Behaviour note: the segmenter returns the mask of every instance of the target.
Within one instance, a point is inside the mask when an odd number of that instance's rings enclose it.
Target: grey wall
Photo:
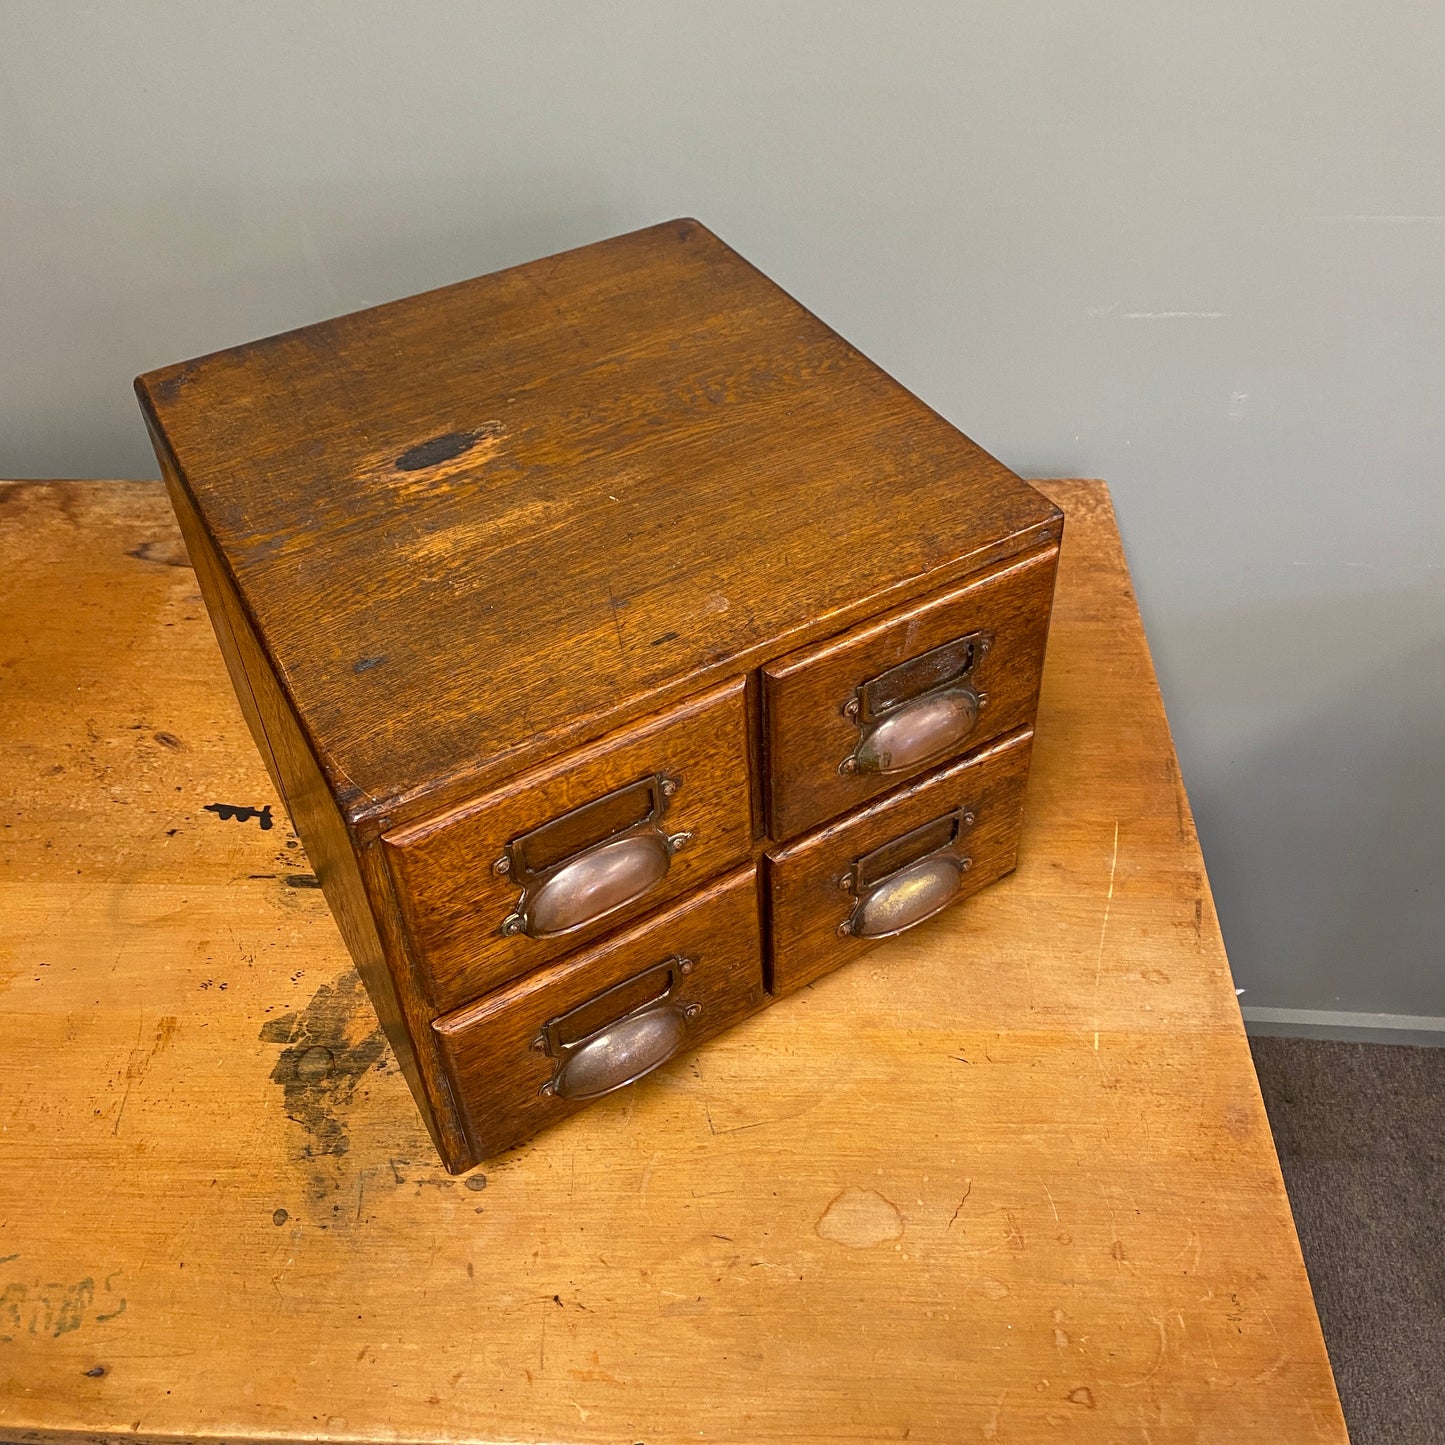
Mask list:
[[[974,437],[1024,473],[1107,476],[1115,494],[1245,1003],[1278,1008],[1445,1016],[1445,774],[1445,492],[1442,488],[1445,288],[1445,9],[1434,3],[1016,3],[428,3],[9,3],[0,15],[0,475],[153,475],[154,467],[128,387],[135,371],[683,213],[699,216]]]

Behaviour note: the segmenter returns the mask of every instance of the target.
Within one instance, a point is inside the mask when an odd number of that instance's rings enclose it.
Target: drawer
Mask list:
[[[888,798],[768,854],[768,891],[771,926],[771,990],[779,994],[798,988],[861,953],[879,939],[900,933],[1010,872],[1015,865],[1033,733],[1027,729]]]
[[[1059,549],[1052,547],[963,586],[821,644],[797,652],[763,669],[768,769],[767,790],[770,837],[782,842],[962,753],[1034,722]]]
[[[487,1158],[513,1145],[595,1099],[641,1077],[675,1055],[739,1021],[764,1003],[756,869],[749,867],[707,887],[686,902],[596,947],[543,970],[433,1024],[476,1157]]]
[[[665,903],[750,856],[752,846],[749,753],[744,686],[739,680],[527,774],[482,798],[426,823],[386,835],[386,853],[417,964],[435,1013],[448,1012],[506,982],[544,966],[613,927]]]

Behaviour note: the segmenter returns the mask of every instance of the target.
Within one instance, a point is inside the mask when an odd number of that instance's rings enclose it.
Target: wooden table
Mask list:
[[[0,858],[0,1438],[274,1441],[796,1441],[1343,1442],[1344,1429],[1107,492],[1101,483],[1050,482],[1069,520],[1018,875],[463,1180],[441,1171],[235,705],[161,488],[149,483],[0,485],[0,727],[5,805]]]

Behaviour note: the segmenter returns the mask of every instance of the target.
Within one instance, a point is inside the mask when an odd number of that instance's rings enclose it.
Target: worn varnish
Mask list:
[[[1032,735],[1025,731],[1006,738],[876,804],[770,852],[766,868],[770,905],[769,985],[777,993],[789,992],[856,957],[873,944],[863,928],[840,931],[869,899],[897,887],[907,873],[934,858],[940,862],[940,876],[952,891],[939,900],[921,899],[927,909],[971,895],[1014,869],[1022,821]],[[863,877],[857,865],[865,860],[873,865]]]
[[[692,1048],[743,1019],[764,1004],[756,875],[751,867],[703,889],[683,903],[625,931],[617,940],[546,969],[436,1023],[435,1027],[477,1156],[486,1159],[580,1107],[565,1091],[549,1089],[567,1055],[565,1046],[581,1044],[615,1017],[664,997],[665,1011],[677,1025],[677,1052]],[[537,1046],[549,1022],[580,1009],[558,1041],[564,1047],[543,1050]],[[622,1001],[586,1008],[601,991],[621,990]],[[666,987],[643,976],[676,964]]]
[[[840,763],[857,751],[863,729],[842,712],[857,687],[960,639],[977,637],[959,681],[981,701],[971,728],[943,756],[975,749],[1033,721],[1046,644],[1058,551],[1053,547],[850,632],[771,663],[762,669],[769,763],[768,776],[770,831],[777,840],[793,839],[800,831],[868,801],[938,765],[937,757],[883,774],[840,771]],[[926,677],[910,682],[915,689],[932,680]]]
[[[1190,815],[1103,486],[1041,483],[1068,515],[1018,871],[949,913],[794,995],[464,1181],[441,1169],[235,703],[164,495],[152,484],[0,485],[0,732],[6,807],[0,863],[0,1437],[17,1441],[681,1441],[1069,1441],[1073,1445],[1342,1445],[1346,1438],[1237,1009]]]
[[[166,470],[193,495],[235,573],[250,620],[285,664],[286,686],[343,808],[363,831],[406,821],[697,688],[910,598],[1023,546],[1057,518],[1048,504],[694,221],[678,221],[148,374],[137,385]]]
[[[437,1013],[455,1008],[598,937],[748,857],[752,844],[744,687],[737,682],[634,727],[625,734],[523,777],[472,806],[387,837],[386,850],[429,997]],[[630,904],[595,923],[554,937],[504,936],[498,927],[519,903],[519,882],[513,873],[498,875],[493,866],[509,841],[625,785],[664,774],[676,787],[655,827],[659,833],[687,837],[655,884]]]
[[[1034,721],[1062,518],[1054,506],[927,408],[695,221],[679,221],[144,375],[136,387],[243,713],[316,869],[444,1162],[461,1173],[550,1117],[517,1093],[510,1048],[468,1064],[465,1104],[432,1025],[454,1011],[515,1008],[554,966],[605,992],[620,929],[691,898],[726,871]],[[647,1013],[603,1033],[616,1058],[661,1060],[675,1020]],[[775,931],[765,892],[751,932],[760,942]],[[509,1040],[519,1020],[472,1037]]]

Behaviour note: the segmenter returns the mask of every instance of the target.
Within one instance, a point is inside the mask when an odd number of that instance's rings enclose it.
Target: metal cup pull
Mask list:
[[[673,854],[691,840],[688,832],[668,833],[660,826],[670,799],[681,785],[680,779],[657,775],[632,783],[563,815],[512,841],[492,869],[519,882],[522,892],[514,910],[501,922],[501,932],[508,936],[546,937],[567,933],[606,918],[656,887],[667,874]]]
[[[876,939],[897,935],[938,913],[959,895],[963,875],[972,865],[972,860],[960,853],[962,834],[976,822],[973,811],[960,808],[872,851],[857,861],[840,879],[842,889],[855,895],[855,906],[837,928],[839,936]]]
[[[684,1046],[690,1021],[701,1011],[701,1004],[683,1001],[677,995],[680,979],[694,970],[694,961],[678,955],[608,990],[578,1008],[548,1022],[532,1047],[558,1060],[556,1071],[538,1092],[571,1100],[593,1100],[633,1082],[665,1063]],[[628,1009],[626,1004],[643,994],[644,1001]]]
[[[865,731],[851,759],[853,766],[845,771],[885,774],[909,770],[952,749],[966,737],[976,724],[979,707],[978,694],[966,685],[948,691],[931,693],[895,709]]]
[[[993,639],[982,633],[974,633],[952,641],[910,660],[860,685],[841,710],[861,731],[855,748],[839,765],[840,773],[887,774],[909,771],[952,751],[971,733],[988,698],[969,679],[975,664],[990,648]]]

